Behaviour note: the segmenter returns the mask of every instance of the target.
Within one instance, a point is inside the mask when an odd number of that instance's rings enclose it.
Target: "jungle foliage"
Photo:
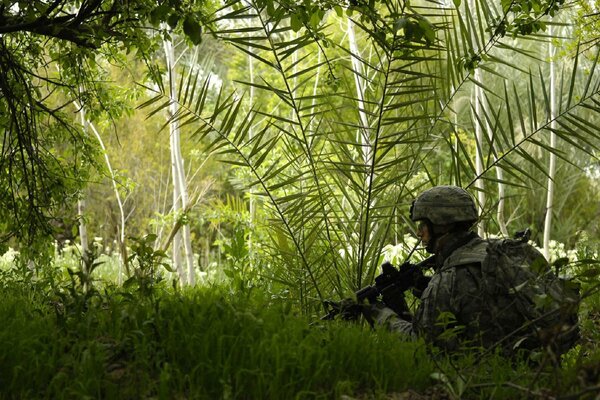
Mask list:
[[[562,1],[510,1],[456,0],[449,2],[386,0],[317,1],[259,0],[196,1],[0,0],[0,129],[4,134],[0,165],[0,240],[4,262],[0,267],[1,319],[6,322],[0,333],[0,391],[15,398],[134,397],[239,398],[406,398],[412,396],[471,398],[594,397],[598,391],[598,283],[600,92],[597,7],[588,2],[567,7]],[[582,342],[554,366],[542,352],[533,365],[470,353],[449,358],[421,342],[408,343],[386,333],[348,324],[316,324],[324,299],[342,299],[373,280],[384,258],[400,264],[408,254],[421,258],[407,211],[416,193],[435,184],[457,184],[472,191],[481,213],[480,230],[487,236],[505,236],[530,227],[539,246],[548,214],[554,219],[550,260],[556,270],[582,283]],[[178,214],[173,211],[167,129],[174,122],[181,127],[187,177],[192,186],[192,206]],[[169,258],[169,236],[181,225],[191,226],[199,287],[182,287]],[[175,91],[167,83],[162,41],[179,46]],[[77,225],[87,224],[95,239],[85,252],[77,243]],[[128,238],[123,242],[113,195],[124,196],[122,215]],[[551,211],[543,202],[553,181],[558,186]],[[105,135],[106,149],[88,132],[92,123]],[[75,203],[86,197],[89,210],[78,216]],[[569,22],[572,16],[587,22],[575,30]],[[110,157],[117,168],[108,172],[102,157]]]
[[[27,276],[31,271],[3,265],[0,288],[4,300],[0,307],[0,316],[5,322],[0,330],[0,396],[17,399],[112,398],[116,399],[151,398],[237,399],[243,398],[395,399],[399,398],[468,399],[592,398],[597,394],[598,317],[586,318],[581,345],[565,355],[561,369],[546,362],[543,355],[533,363],[506,359],[494,354],[471,349],[451,357],[429,347],[421,341],[407,342],[390,333],[343,321],[312,322],[309,318],[299,315],[294,301],[274,298],[260,289],[244,294],[219,287],[173,290],[168,279],[156,273],[152,286],[148,286],[147,276],[137,275],[124,288],[84,276],[81,270],[59,261],[34,280]],[[598,311],[598,293],[585,299],[586,309]]]
[[[183,74],[176,97],[164,88],[159,74],[157,95],[144,104],[153,116],[175,100],[182,108],[173,118],[224,162],[247,169],[246,184],[265,211],[269,241],[262,243],[263,258],[272,258],[262,274],[295,290],[295,294],[305,307],[331,293],[342,294],[372,280],[381,261],[382,248],[392,242],[399,243],[413,229],[405,217],[411,200],[419,190],[434,184],[453,183],[477,190],[483,219],[491,225],[507,223],[493,218],[497,204],[511,212],[527,214],[509,221],[513,232],[537,222],[520,203],[522,195],[547,186],[548,169],[546,157],[550,154],[581,170],[595,164],[599,133],[597,120],[600,83],[596,71],[598,52],[572,53],[552,88],[547,77],[550,59],[545,58],[546,47],[529,48],[514,38],[546,29],[542,16],[555,14],[558,2],[525,9],[526,3],[500,6],[486,2],[455,2],[454,7],[398,1],[351,3],[345,10],[331,3],[332,13],[309,3],[298,5],[265,1],[247,2],[231,1],[209,18],[215,36],[246,55],[254,73],[236,80],[246,87],[244,94],[223,84],[218,93],[210,89],[210,72],[189,67]],[[530,38],[547,46],[561,38],[538,35]],[[547,139],[550,134],[559,136],[564,147],[552,147]],[[587,155],[583,164],[569,155],[570,148]],[[550,91],[557,91],[558,105],[551,104]],[[475,100],[470,100],[472,91],[478,91]],[[589,196],[597,199],[596,188]]]
[[[2,243],[13,237],[30,245],[39,244],[30,257],[38,256],[51,232],[63,204],[72,204],[88,181],[90,168],[97,167],[98,147],[83,132],[73,115],[72,104],[76,103],[78,108],[86,109],[93,120],[103,114],[108,118],[118,118],[133,105],[114,100],[116,90],[105,83],[106,73],[103,64],[109,62],[124,66],[123,54],[136,50],[141,59],[156,50],[157,40],[150,34],[153,25],[164,23],[186,35],[192,43],[200,43],[202,11],[209,8],[208,3],[173,1],[159,3],[152,1],[138,1],[134,2],[85,0],[26,1],[4,0],[0,4],[0,62],[2,66],[0,77],[0,128],[4,133],[0,171],[0,181],[4,189],[1,199]]]

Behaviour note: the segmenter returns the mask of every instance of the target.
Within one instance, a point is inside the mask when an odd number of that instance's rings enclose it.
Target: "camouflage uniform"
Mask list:
[[[475,339],[486,324],[489,314],[481,296],[479,283],[481,264],[485,257],[487,243],[475,234],[466,232],[462,235],[453,237],[446,247],[451,248],[461,242],[465,243],[447,255],[438,254],[437,261],[437,269],[427,287],[421,295],[421,302],[416,312],[412,322],[403,320],[389,309],[385,308],[378,313],[377,322],[386,326],[391,330],[405,334],[412,337],[423,336],[429,341],[449,350],[456,349],[461,339]],[[492,344],[495,340],[497,331],[492,331],[490,335],[484,335],[486,344]]]
[[[539,318],[546,310],[535,313],[530,298],[513,294],[523,286],[525,291],[534,285],[542,293],[556,287],[555,281],[544,283],[537,276],[553,276],[543,256],[531,246],[524,243],[517,249],[526,251],[531,259],[540,259],[541,264],[535,273],[528,268],[510,268],[507,274],[490,275],[485,268],[496,268],[489,265],[488,248],[492,242],[483,239],[473,232],[459,231],[444,239],[444,243],[438,246],[435,253],[435,272],[421,296],[421,301],[411,322],[403,319],[388,308],[380,307],[375,312],[375,322],[386,326],[391,330],[413,337],[419,336],[447,350],[456,350],[461,346],[479,346],[490,348],[497,344],[507,353],[512,353],[515,347],[531,349],[545,345],[540,341],[542,324],[535,321],[543,319],[550,326],[566,327],[566,332],[553,332],[560,335],[561,348],[555,348],[555,352],[562,353],[572,346],[579,332],[570,328],[576,325],[577,320],[561,321],[559,312],[550,313],[551,317]],[[476,215],[473,202],[464,190],[453,187],[440,187],[426,192],[415,201],[411,216],[414,220],[427,219],[436,224],[469,221]],[[450,202],[446,201],[448,195],[455,196]],[[560,297],[562,293],[555,293],[555,297]],[[505,278],[511,274],[513,279]]]

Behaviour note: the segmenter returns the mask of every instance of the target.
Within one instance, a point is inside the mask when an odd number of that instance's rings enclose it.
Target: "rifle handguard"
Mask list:
[[[377,299],[380,293],[379,289],[375,286],[367,286],[363,288],[356,292],[356,298],[358,303],[362,303],[365,300],[369,301],[370,303],[374,303]]]
[[[336,315],[341,314],[343,319],[356,319],[364,310],[362,309],[365,299],[371,304],[376,304],[380,297],[384,304],[398,314],[406,318],[409,316],[408,307],[404,298],[404,291],[411,289],[415,292],[423,291],[428,284],[431,278],[424,276],[421,268],[429,264],[432,259],[428,259],[416,265],[406,262],[400,266],[399,270],[394,267],[391,263],[387,262],[382,264],[382,274],[376,277],[374,285],[367,286],[362,288],[355,293],[356,297],[356,303],[352,304],[344,304],[344,301],[338,303],[329,301],[325,301],[325,307],[332,307],[328,314],[321,318],[325,320],[334,319]]]

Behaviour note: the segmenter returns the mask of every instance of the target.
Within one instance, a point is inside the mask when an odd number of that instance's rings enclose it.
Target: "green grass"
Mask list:
[[[433,365],[425,355],[424,345],[416,343],[401,343],[394,335],[376,333],[360,327],[336,323],[310,328],[308,319],[292,314],[283,304],[273,305],[258,296],[250,300],[227,295],[221,290],[196,290],[183,293],[160,292],[151,300],[132,297],[115,291],[92,301],[85,312],[60,309],[66,305],[33,299],[29,290],[3,287],[0,318],[7,322],[0,330],[0,392],[3,398],[190,398],[209,399],[224,398],[273,399],[296,398],[338,398],[341,394],[362,393],[375,394],[429,386]]]
[[[481,399],[542,398],[545,394],[560,395],[577,394],[594,387],[599,374],[598,325],[594,312],[598,296],[589,298],[582,344],[565,356],[562,368],[511,361],[492,355],[478,359],[478,351],[451,357],[435,353],[421,342],[406,342],[392,334],[349,323],[315,321],[296,313],[294,304],[274,300],[257,290],[244,294],[234,293],[218,287],[174,291],[159,285],[143,297],[133,289],[110,287],[84,296],[66,286],[5,279],[0,281],[0,371],[0,398],[21,399],[68,399],[97,398],[124,399],[338,399],[345,395],[361,399],[395,399],[410,391],[431,395],[441,392],[452,398]],[[599,392],[590,390],[589,399]]]

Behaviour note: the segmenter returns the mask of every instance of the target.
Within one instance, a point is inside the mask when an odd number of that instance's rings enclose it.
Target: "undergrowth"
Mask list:
[[[586,298],[582,313],[582,339],[580,344],[563,357],[561,366],[545,362],[508,360],[494,354],[483,355],[479,349],[449,356],[437,352],[420,341],[404,341],[394,334],[342,321],[323,321],[298,314],[295,304],[254,289],[241,294],[223,286],[180,290],[159,279],[148,286],[148,279],[133,280],[125,287],[90,282],[74,272],[34,277],[27,269],[0,276],[0,374],[0,399],[73,399],[94,398],[127,399],[463,399],[594,398],[599,393],[600,355],[597,345],[600,339],[600,297],[597,293]]]
[[[108,290],[90,302],[84,312],[80,308],[62,309],[68,305],[33,293],[31,289],[11,283],[1,288],[0,319],[6,322],[0,330],[0,392],[3,398],[99,398],[124,399],[141,398],[256,399],[337,398],[344,394],[362,393],[374,395],[385,392],[428,387],[433,364],[425,355],[424,345],[417,343],[399,343],[397,337],[372,332],[359,326],[349,326],[336,323],[312,328],[307,319],[294,314],[285,304],[271,304],[261,295],[239,298],[217,288],[182,292],[159,290],[151,299],[138,297],[117,289]]]

